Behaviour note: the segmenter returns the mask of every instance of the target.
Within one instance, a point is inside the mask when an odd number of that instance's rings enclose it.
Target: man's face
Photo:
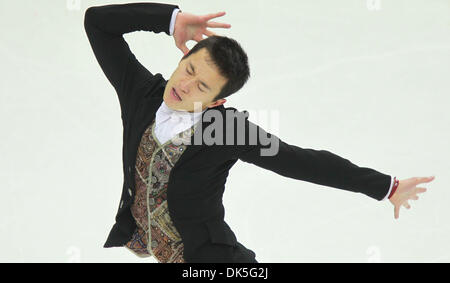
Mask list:
[[[218,106],[226,102],[225,98],[213,101],[214,97],[218,94],[227,81],[227,79],[220,75],[216,66],[211,62],[206,61],[211,59],[206,48],[202,48],[187,58],[181,61],[176,69],[167,83],[164,93],[163,99],[167,106],[172,109],[177,110],[193,112],[195,107],[194,102],[201,102],[202,111],[208,107],[210,108]],[[172,94],[174,89],[181,100]]]

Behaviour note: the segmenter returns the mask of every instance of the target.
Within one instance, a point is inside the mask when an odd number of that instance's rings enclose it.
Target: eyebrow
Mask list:
[[[202,81],[199,82],[207,88],[207,89],[211,91],[211,89],[207,84]],[[194,67],[191,62],[189,62],[190,66],[192,69],[195,75],[196,72]]]

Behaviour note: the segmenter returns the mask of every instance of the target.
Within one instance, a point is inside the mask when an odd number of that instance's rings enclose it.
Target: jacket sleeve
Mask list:
[[[267,132],[262,128],[245,118],[245,143],[238,147],[238,158],[245,162],[253,164],[276,173],[283,176],[295,179],[344,190],[361,193],[380,201],[384,198],[390,189],[391,181],[391,176],[379,172],[373,169],[364,167],[360,167],[354,164],[350,161],[326,150],[317,150],[309,148],[304,148],[286,143],[273,134]],[[254,133],[259,133],[255,139],[255,142],[251,142],[249,138],[251,135],[256,136]]]
[[[133,92],[133,88],[137,88],[152,78],[153,74],[142,65],[131,51],[127,43],[123,38],[123,34],[138,31],[151,31],[157,33],[164,32],[170,36],[170,25],[172,14],[175,8],[180,8],[176,5],[153,3],[130,3],[128,4],[117,4],[91,7],[86,10],[84,20],[84,25],[87,36],[96,58],[102,70],[117,92],[123,116],[128,103]]]

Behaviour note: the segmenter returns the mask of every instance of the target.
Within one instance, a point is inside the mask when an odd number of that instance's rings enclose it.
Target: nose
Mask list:
[[[187,80],[183,80],[180,85],[180,91],[184,92],[182,93],[184,94],[188,94],[190,92],[191,86],[194,81],[195,80],[185,79]]]

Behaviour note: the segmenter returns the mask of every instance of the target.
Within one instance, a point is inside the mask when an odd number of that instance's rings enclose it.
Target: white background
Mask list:
[[[448,111],[450,88],[450,0],[423,0],[369,1],[363,0],[331,1],[285,1],[257,0],[223,1],[192,0],[168,2],[180,6],[182,11],[200,15],[226,10],[226,16],[215,20],[232,24],[231,30],[213,29],[216,33],[237,39],[248,53],[252,77],[245,87],[229,98],[225,106],[249,111],[250,119],[269,131],[269,126],[256,120],[260,110],[278,111],[280,121],[279,138],[302,148],[326,149],[355,163],[401,179],[435,175],[436,179],[425,186],[429,190],[416,201],[410,201],[411,210],[401,209],[399,219],[395,221],[393,206],[389,201],[380,202],[363,195],[283,177],[253,165],[240,161],[231,169],[224,196],[225,218],[242,244],[255,251],[258,262],[450,262],[449,181],[448,177],[450,124]],[[140,259],[124,248],[103,248],[118,208],[122,186],[122,128],[118,98],[96,61],[83,28],[84,12],[89,6],[128,2],[123,1],[1,0],[0,5],[0,79],[0,118],[1,132],[0,185],[1,189],[0,224],[0,262],[157,262],[153,259]],[[183,55],[172,38],[163,33],[136,32],[124,35],[136,57],[153,73],[161,73],[168,80]],[[192,48],[196,42],[190,41],[187,47]]]

